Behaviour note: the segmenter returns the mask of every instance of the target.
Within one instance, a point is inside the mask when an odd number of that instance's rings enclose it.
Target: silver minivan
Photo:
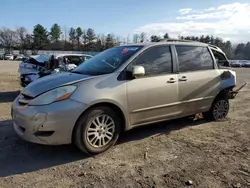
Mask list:
[[[12,114],[14,131],[22,138],[28,141],[42,144],[57,145],[74,143],[83,151],[90,154],[102,153],[116,143],[120,132],[144,125],[153,123],[202,113],[206,119],[215,120],[225,118],[229,110],[229,101],[232,90],[236,84],[236,75],[234,71],[220,67],[215,58],[213,52],[216,48],[203,43],[178,41],[168,41],[164,42],[135,44],[115,47],[104,51],[83,63],[72,72],[55,74],[44,77],[33,82],[23,89],[12,105]]]

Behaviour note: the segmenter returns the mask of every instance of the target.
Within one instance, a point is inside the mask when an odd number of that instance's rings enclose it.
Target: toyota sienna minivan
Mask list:
[[[28,141],[41,144],[56,145],[75,143],[82,151],[91,154],[95,154],[103,152],[115,144],[121,132],[144,125],[193,115],[197,113],[202,113],[206,119],[215,120],[225,118],[229,110],[230,93],[236,84],[236,75],[234,71],[220,66],[215,59],[213,52],[216,48],[207,44],[196,42],[176,40],[153,43],[145,43],[113,47],[100,53],[79,66],[72,72],[61,73],[44,77],[33,82],[23,89],[12,105],[12,114],[14,131],[22,138]]]

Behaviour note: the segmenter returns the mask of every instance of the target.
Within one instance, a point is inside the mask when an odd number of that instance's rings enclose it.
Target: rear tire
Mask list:
[[[228,114],[229,110],[229,100],[225,97],[218,97],[218,98],[214,100],[210,109],[208,112],[203,113],[203,115],[206,120],[215,121],[216,121],[220,120],[225,119]]]
[[[103,152],[107,150],[113,146],[116,142],[119,136],[121,128],[121,120],[120,118],[113,109],[105,106],[98,106],[100,107],[95,107],[89,110],[80,117],[76,125],[74,133],[74,141],[78,148],[85,153],[90,154],[98,154]]]

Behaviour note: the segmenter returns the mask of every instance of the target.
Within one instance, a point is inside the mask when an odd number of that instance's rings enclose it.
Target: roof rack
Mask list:
[[[219,47],[211,44],[198,41],[190,40],[186,40],[182,39],[184,40],[180,39],[164,39],[160,41],[163,42],[192,42],[203,43],[209,45],[209,46],[217,49],[221,49]]]
[[[164,39],[160,41],[163,42],[196,42],[200,43],[202,42],[190,40],[178,39]]]
[[[193,42],[206,44],[210,47],[214,48],[220,51],[222,51],[219,47],[214,45],[202,42],[198,41],[189,40],[177,39],[164,39],[159,42]]]
[[[208,44],[209,46],[215,48],[219,50],[221,50],[219,47],[211,44]]]

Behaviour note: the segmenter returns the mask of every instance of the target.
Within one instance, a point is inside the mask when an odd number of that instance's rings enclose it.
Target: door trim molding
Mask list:
[[[178,102],[176,102],[168,104],[159,105],[151,107],[143,108],[131,111],[133,112],[131,113],[136,113],[145,111],[154,110],[156,109],[168,107],[181,104],[186,103],[195,102],[209,99],[214,98],[213,96],[209,96],[207,97],[202,97],[189,100]]]

